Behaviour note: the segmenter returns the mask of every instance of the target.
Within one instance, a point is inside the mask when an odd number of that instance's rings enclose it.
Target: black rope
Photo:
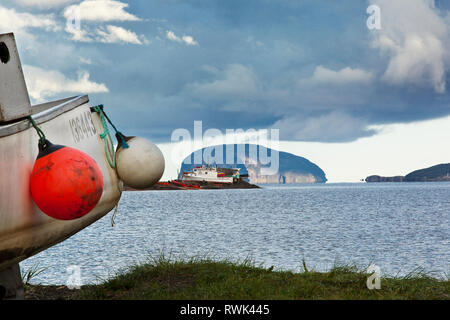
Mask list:
[[[30,121],[32,125],[36,131],[39,137],[39,144],[41,147],[45,147],[47,143],[46,137],[44,133],[38,126],[34,119],[33,120],[32,116],[29,116],[28,118]]]

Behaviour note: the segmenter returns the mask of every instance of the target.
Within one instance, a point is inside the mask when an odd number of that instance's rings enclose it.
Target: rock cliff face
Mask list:
[[[412,172],[405,176],[388,177],[374,176],[370,176],[365,179],[366,182],[427,182],[446,181],[450,181],[450,164],[441,164],[424,169],[417,170]]]
[[[280,184],[303,183],[325,183],[327,180],[325,174],[322,169],[313,163],[306,159],[289,153],[277,151],[260,146],[247,144],[245,145],[226,145],[210,147],[199,150],[193,153],[184,160],[181,167],[180,174],[184,171],[190,171],[193,167],[203,165],[216,165],[220,167],[230,167],[241,168],[241,174],[248,174],[248,179],[250,183],[257,184]],[[202,163],[197,160],[202,158]],[[198,163],[194,163],[196,158]],[[224,161],[217,161],[222,159]]]
[[[272,175],[262,175],[258,167],[248,166],[247,168],[250,182],[256,184],[281,184],[304,183],[311,183],[326,182],[321,180],[319,181],[314,175],[310,174],[304,174],[292,172],[285,172]]]

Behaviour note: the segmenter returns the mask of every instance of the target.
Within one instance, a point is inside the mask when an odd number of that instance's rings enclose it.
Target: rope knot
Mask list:
[[[121,143],[121,147],[125,149],[130,148],[126,141],[125,137],[115,126],[109,118],[104,111],[104,105],[93,106],[92,110],[98,113],[100,117],[104,130],[104,131],[100,136],[105,142],[105,152],[107,152],[108,147],[108,143],[106,139],[108,137],[111,142],[112,146],[112,138],[111,138],[107,123],[107,120],[116,133],[116,137],[120,146]],[[107,159],[111,167],[115,168],[116,164],[115,153],[114,147],[110,155],[113,160]]]

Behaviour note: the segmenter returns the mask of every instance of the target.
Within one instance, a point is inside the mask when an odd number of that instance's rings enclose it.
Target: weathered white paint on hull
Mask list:
[[[89,104],[86,102],[81,105],[39,125],[48,139],[53,143],[76,148],[90,155],[97,163],[101,169],[104,181],[104,188],[102,196],[96,207],[88,215],[73,221],[62,221],[53,219],[42,212],[33,202],[30,192],[30,177],[33,166],[38,153],[38,136],[33,128],[0,138],[0,270],[4,269],[56,244],[64,240],[102,217],[114,208],[121,196],[119,180],[114,169],[110,168],[104,153],[104,143],[99,136],[103,129],[100,119],[96,113],[91,114]],[[84,130],[82,123],[85,119]]]

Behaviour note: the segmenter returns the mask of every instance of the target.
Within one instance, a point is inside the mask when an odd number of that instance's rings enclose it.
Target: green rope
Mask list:
[[[44,133],[38,126],[34,119],[33,120],[32,116],[29,116],[28,118],[30,121],[32,125],[36,131],[39,137],[39,145],[44,146],[45,146],[46,142],[46,137]]]
[[[100,134],[101,139],[104,140],[105,146],[105,151],[106,157],[110,166],[113,170],[116,166],[116,161],[115,152],[111,136],[109,131],[104,112],[101,108],[103,106],[96,106],[92,108],[99,114],[104,130],[104,132]],[[108,138],[110,142],[111,149],[108,148]]]
[[[101,110],[101,111],[106,119],[108,121],[115,131],[117,136],[119,136],[121,140],[122,144],[122,148],[127,149],[129,148],[129,146],[125,140],[125,136],[119,131],[118,130],[112,122],[107,115],[103,110],[104,106],[103,105],[99,105],[93,108],[98,112],[97,110]]]

